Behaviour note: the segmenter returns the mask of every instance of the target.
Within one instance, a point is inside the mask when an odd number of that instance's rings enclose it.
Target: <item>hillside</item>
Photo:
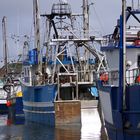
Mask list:
[[[20,62],[16,63],[12,63],[8,65],[8,73],[11,74],[11,73],[20,74],[22,70],[22,63]],[[5,66],[4,66],[0,68],[0,77],[2,77],[6,74],[5,71]]]

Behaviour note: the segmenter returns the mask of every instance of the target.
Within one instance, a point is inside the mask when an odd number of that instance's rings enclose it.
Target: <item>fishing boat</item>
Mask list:
[[[16,63],[11,62],[13,63],[8,62],[8,50],[7,33],[7,25],[6,27],[7,21],[7,17],[4,16],[2,20],[2,26],[3,44],[3,52],[4,64],[0,69],[0,105],[0,113],[4,113],[8,114],[8,117],[7,124],[10,124],[15,122],[15,119],[19,118],[24,119],[24,115],[22,109],[22,96],[20,83],[18,79],[21,72],[21,64],[19,61]]]
[[[8,112],[8,108],[6,104],[7,102],[7,94],[4,90],[3,88],[4,84],[4,75],[7,74],[8,67],[7,62],[7,42],[6,38],[7,40],[6,35],[6,17],[3,17],[2,22],[2,33],[3,37],[2,35],[3,39],[3,50],[4,54],[3,55],[4,59],[4,63],[5,67],[1,68],[0,71],[0,78],[1,76],[0,81],[0,112],[2,113],[6,113]]]
[[[3,89],[3,82],[4,81],[0,80],[0,113],[7,113],[8,112],[8,108],[6,104],[7,102],[7,94]]]
[[[103,115],[104,121],[108,136],[110,140],[140,140],[140,97],[139,99],[140,93],[140,83],[139,79],[140,71],[139,72],[140,64],[140,21],[139,17],[140,11],[139,7],[137,8],[132,1],[132,7],[126,7],[126,0],[122,0],[122,13],[119,20],[117,21],[117,25],[114,30],[113,34],[106,36],[106,42],[102,45],[101,50],[105,52],[108,65],[108,69],[100,71],[99,78],[98,82],[97,82]],[[136,5],[136,0],[135,3]],[[139,5],[139,0],[138,3]]]
[[[80,96],[79,93],[86,91],[90,93],[94,91],[93,73],[95,69],[95,61],[90,56],[94,54],[99,58],[100,54],[102,58],[102,55],[96,49],[93,44],[95,37],[93,36],[88,36],[88,25],[87,18],[88,20],[87,12],[87,8],[88,4],[85,3],[84,14],[85,18],[84,19],[85,27],[83,32],[83,28],[77,27],[77,24],[75,22],[77,17],[84,15],[80,14],[72,14],[71,6],[68,2],[64,1],[59,1],[58,3],[54,3],[52,6],[51,14],[42,14],[40,18],[40,16],[38,4],[38,0],[33,0],[34,18],[34,26],[35,40],[34,47],[30,45],[31,43],[27,40],[25,41],[23,49],[23,72],[21,77],[21,81],[23,97],[23,103],[25,116],[25,120],[28,121],[52,125],[56,124],[55,123],[55,101],[61,101],[78,100]],[[45,19],[45,24],[46,26],[44,30],[46,31],[43,43],[40,42],[40,32],[39,19]],[[101,39],[96,39],[99,41]],[[60,112],[59,108],[57,108],[59,111]]]

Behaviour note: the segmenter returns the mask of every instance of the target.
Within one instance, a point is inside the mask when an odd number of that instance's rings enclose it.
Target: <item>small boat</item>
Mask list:
[[[20,83],[18,79],[21,72],[21,62],[13,63],[8,62],[8,48],[6,24],[7,24],[7,17],[4,16],[2,20],[2,24],[3,42],[3,47],[4,53],[3,55],[4,59],[4,63],[3,67],[0,68],[0,78],[1,76],[0,83],[0,113],[4,113],[8,114],[8,117],[7,124],[15,123],[14,122],[16,118],[16,122],[19,117],[20,118],[24,120],[24,114],[22,110],[23,110],[22,103],[22,96]]]
[[[7,100],[7,93],[4,91],[3,86],[4,85],[1,79],[0,81],[0,113],[8,113]]]
[[[103,114],[103,117],[108,136],[110,140],[139,140],[140,138],[140,80],[140,36],[140,21],[139,17],[140,13],[140,9],[135,7],[126,7],[126,1],[124,0],[122,2],[122,14],[119,19],[115,28],[113,34],[106,36],[106,40],[105,44],[100,49],[106,53],[106,59],[108,63],[108,69],[99,72],[99,78],[97,83],[99,92],[99,97],[101,102],[101,106]]]

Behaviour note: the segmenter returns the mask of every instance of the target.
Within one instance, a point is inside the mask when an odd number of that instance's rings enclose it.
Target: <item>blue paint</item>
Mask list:
[[[8,108],[6,104],[5,102],[5,104],[1,103],[0,104],[0,114],[7,114],[8,112]]]
[[[20,124],[24,124],[25,120],[25,117],[23,109],[23,104],[22,97],[17,97],[16,100],[15,108],[15,112],[14,117],[15,115],[14,120],[15,118],[14,122],[17,126],[18,123],[18,125]]]
[[[54,101],[54,100],[56,96],[56,85],[45,85],[43,86],[32,86],[28,87],[26,86],[22,86],[23,98],[24,101],[39,102],[45,102]]]
[[[51,125],[55,125],[55,121],[54,106],[54,101],[56,97],[56,92],[57,88],[56,85],[52,84],[53,85],[34,86],[28,86],[30,87],[25,86],[22,86],[23,98],[24,101],[28,103],[32,102],[41,104],[46,103],[46,106],[44,107],[31,106],[31,103],[28,107],[28,104],[25,104],[24,106],[24,110],[26,121],[46,124]],[[47,105],[47,104],[51,103],[51,106]]]
[[[138,125],[140,122],[140,97],[139,90],[140,92],[140,87],[139,85],[127,86],[126,89],[126,94],[127,92],[126,98],[127,96],[126,100],[127,110],[124,110],[120,112],[119,109],[118,103],[119,97],[118,99],[119,93],[119,87],[113,87],[109,86],[105,87],[106,86],[101,85],[100,81],[98,84],[100,90],[108,92],[111,99],[111,104],[113,119],[113,125],[106,121],[105,122],[105,126],[106,126],[109,137],[110,138],[113,140],[139,140],[140,138],[140,128],[139,130]],[[124,127],[126,122],[130,122],[130,124],[131,124],[129,128],[126,128]]]
[[[119,59],[119,91],[118,95],[119,93],[118,100],[118,110],[121,111],[122,111],[123,107],[123,74],[124,76],[123,71],[123,58],[124,60],[123,51],[123,18],[124,17],[120,16],[120,41],[119,45],[120,43],[119,48],[119,54],[120,52]]]
[[[29,112],[25,112],[25,116],[27,124],[29,122],[34,122],[42,124],[51,125],[49,126],[54,126],[55,124],[55,113],[45,113],[47,114],[41,113],[37,113]]]
[[[30,49],[28,56],[29,54],[29,63],[32,65],[37,65],[38,64],[38,60],[37,49],[32,49],[31,51]]]

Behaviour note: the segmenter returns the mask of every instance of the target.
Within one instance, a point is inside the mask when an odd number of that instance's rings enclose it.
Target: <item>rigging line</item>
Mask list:
[[[94,29],[94,27],[91,24],[89,25],[90,29],[92,29],[92,32],[94,32],[95,33],[96,32],[98,35],[102,36],[102,32]],[[82,16],[79,16],[80,19],[82,23],[83,22],[83,17]],[[101,22],[100,23],[101,25],[100,25],[102,28],[101,30],[103,31],[104,34],[104,30],[102,25]],[[100,21],[99,16],[96,14],[96,16],[98,16],[98,19]],[[82,29],[83,31],[83,27],[81,26]],[[89,16],[90,16],[90,12],[89,12]],[[93,3],[92,0],[91,3]],[[92,4],[91,6],[93,6]],[[78,26],[78,27],[80,27]],[[95,10],[94,10],[95,11]],[[96,12],[97,13],[97,12]],[[90,33],[91,33],[91,32]]]
[[[80,18],[82,24],[83,20],[83,17],[80,16],[79,18]],[[84,29],[82,25],[81,24],[82,31]],[[80,23],[79,21],[78,23]]]
[[[83,32],[83,27],[80,23],[82,23],[83,21],[82,17],[80,15],[79,19],[80,17],[81,22],[80,21],[76,22],[80,24],[78,24],[78,29],[79,27],[78,31],[80,31],[80,34],[81,32],[80,28],[81,28]],[[95,30],[90,24],[89,26],[92,30],[93,31],[97,32],[99,35],[100,32],[99,31],[95,31]],[[91,33],[91,32],[90,31],[90,33]]]
[[[42,28],[44,30],[43,35],[43,42],[45,42],[46,36],[46,19],[44,19],[42,23],[43,23]]]
[[[84,29],[82,24],[80,23],[83,23],[83,17],[81,16],[79,16],[79,20],[81,20],[81,22],[79,21],[77,21],[77,31],[79,31],[79,37],[83,37],[82,36]]]
[[[33,34],[33,26],[31,25],[30,35],[29,39],[30,37],[29,41],[30,43],[32,36],[33,38],[32,32]]]
[[[103,25],[96,11],[95,5],[94,7],[93,5],[93,9],[97,19],[101,28],[103,34],[105,34],[105,29],[104,31]]]
[[[82,23],[82,20],[83,19],[79,19],[81,20],[81,22],[80,21],[77,21],[75,25],[73,25],[78,27],[74,27],[74,31],[76,28],[77,31],[81,31],[81,27],[83,29],[82,25],[80,23]],[[81,18],[83,17],[79,17]]]
[[[95,30],[95,28],[90,24],[90,20],[89,21],[89,25],[90,29],[93,29],[90,31],[93,31],[89,33],[95,32],[93,33],[95,34],[96,33],[101,36],[102,36],[102,35],[101,31],[97,30]],[[89,18],[90,18],[90,14],[91,14],[89,10]],[[91,3],[93,3],[92,0]],[[93,6],[93,5],[94,4],[90,5]]]

